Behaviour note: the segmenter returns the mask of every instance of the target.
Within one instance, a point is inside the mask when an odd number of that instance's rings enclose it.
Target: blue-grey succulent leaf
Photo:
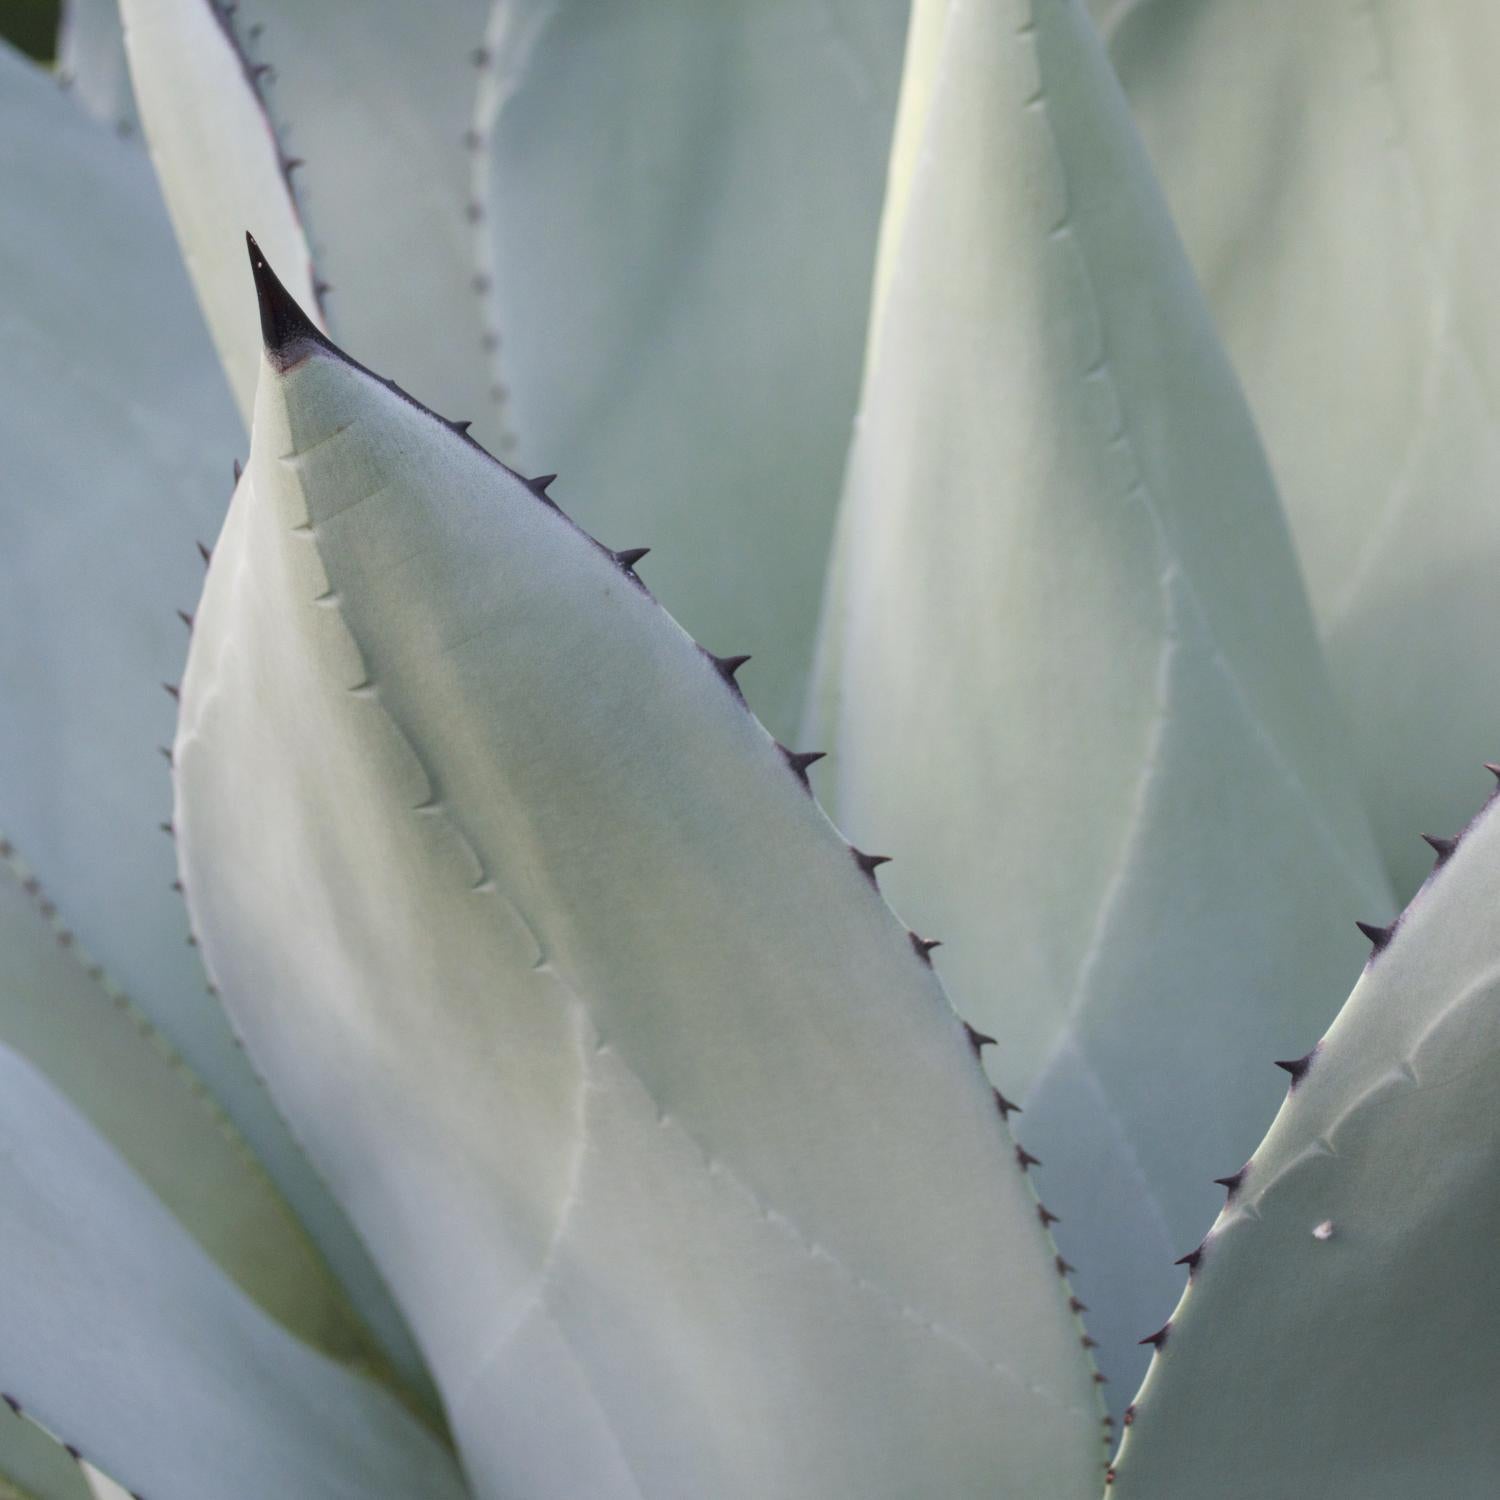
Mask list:
[[[423,1343],[477,1491],[487,1496],[991,1496],[1000,1481],[1025,1494],[1093,1495],[1098,1481],[1100,1409],[1044,1219],[966,1034],[915,943],[805,789],[802,772],[748,712],[732,679],[738,660],[713,658],[676,627],[621,559],[575,528],[531,482],[322,341],[259,261],[267,344],[248,467],[217,548],[194,632],[175,754],[183,874],[207,963],[276,1097],[372,1247]]]
[[[445,0],[440,4],[413,4],[406,0],[243,0],[237,18],[245,35],[255,32],[255,62],[272,70],[263,76],[264,93],[286,151],[300,163],[294,175],[320,274],[332,285],[324,300],[334,332],[382,368],[402,368],[409,381],[456,419],[472,420],[475,436],[494,445],[505,440],[504,394],[493,378],[483,340],[477,257],[469,208],[471,151],[468,140],[483,54],[488,0]]]
[[[854,841],[895,857],[883,881],[902,916],[945,944],[938,963],[961,1015],[999,1041],[987,1058],[1000,1089],[1024,1105],[1023,1140],[1047,1164],[1040,1175],[1109,1377],[1126,1392],[1146,1359],[1134,1342],[1168,1313],[1181,1283],[1173,1266],[1215,1201],[1210,1179],[1250,1151],[1278,1089],[1270,1059],[1305,1048],[1365,951],[1347,921],[1390,910],[1379,860],[1343,763],[1341,735],[1278,501],[1248,417],[1086,12],[1073,0],[953,6],[919,5],[896,150],[860,429],[851,458],[804,743],[832,753],[817,783]]]
[[[1288,1065],[1292,1086],[1268,1133],[1229,1186],[1228,1201],[1192,1258],[1192,1277],[1152,1361],[1118,1460],[1117,1500],[1227,1492],[1286,1500],[1315,1495],[1387,1500],[1423,1495],[1479,1500],[1494,1493],[1500,1441],[1493,1418],[1500,1385],[1500,1321],[1487,1285],[1500,1228],[1500,1116],[1494,1104],[1500,1081],[1500,814],[1493,799],[1456,846],[1437,839],[1438,865],[1391,932],[1377,934],[1377,950],[1342,1010],[1310,1055]]]
[[[667,607],[714,650],[752,653],[745,687],[760,716],[782,736],[794,727],[811,652],[823,566],[853,417],[905,14],[903,0],[729,0],[714,4],[510,0],[495,6],[476,131],[475,187],[497,376],[507,384],[521,460],[533,468],[565,466],[559,494],[587,526],[614,547],[651,546],[648,578]]]
[[[369,1361],[373,1353],[369,1339],[295,1217],[227,1117],[130,999],[117,991],[57,915],[34,876],[11,855],[0,861],[0,1042],[26,1058],[89,1119],[228,1274],[294,1333],[344,1361]]]
[[[160,1500],[242,1500],[284,1494],[301,1500],[464,1499],[465,1489],[451,1455],[391,1394],[297,1341],[227,1277],[79,1112],[19,1055],[0,1046],[0,1350],[0,1388],[41,1426],[130,1490]]]
[[[259,328],[254,309],[243,296],[243,235],[248,224],[287,271],[298,296],[321,321],[314,268],[287,164],[263,97],[265,75],[250,56],[237,12],[212,0],[119,0],[131,73],[151,156],[179,244],[231,389],[248,427],[259,365]]]
[[[77,1463],[60,1443],[4,1402],[0,1402],[0,1496],[5,1500],[90,1500],[90,1491]]]
[[[204,1080],[267,1168],[367,1317],[413,1376],[421,1367],[370,1263],[256,1082],[206,984],[176,891],[169,774],[160,753],[173,734],[176,684],[186,651],[184,621],[203,582],[198,543],[210,541],[220,523],[243,434],[203,331],[143,152],[86,116],[44,71],[0,46],[0,254],[0,345],[5,351],[0,427],[5,479],[0,489],[0,822],[81,944]]]
[[[1188,249],[1253,408],[1282,492],[1330,667],[1354,731],[1353,748],[1375,831],[1400,896],[1413,891],[1426,869],[1413,829],[1452,833],[1477,792],[1473,768],[1500,747],[1500,659],[1490,648],[1500,541],[1499,315],[1490,250],[1500,232],[1493,168],[1500,146],[1491,61],[1500,51],[1500,10],[1482,0],[1379,0],[1366,4],[1144,0],[1110,12],[1111,50]]]
[[[57,72],[89,113],[121,134],[133,134],[139,123],[124,52],[118,0],[66,0],[62,6],[57,41]]]

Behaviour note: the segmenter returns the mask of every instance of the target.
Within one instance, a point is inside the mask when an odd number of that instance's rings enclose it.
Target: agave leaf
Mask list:
[[[1284,496],[1335,684],[1346,703],[1370,815],[1400,895],[1414,890],[1425,868],[1412,829],[1452,833],[1470,804],[1472,767],[1500,744],[1500,663],[1486,647],[1494,625],[1494,576],[1500,561],[1500,438],[1495,417],[1500,323],[1487,248],[1500,232],[1500,202],[1491,185],[1500,139],[1489,61],[1500,51],[1500,10],[1480,0],[1384,0],[1360,5],[1147,1],[1118,11],[1111,48],[1188,248],[1253,407]]]
[[[1090,1494],[1098,1483],[1098,1414],[1089,1370],[1035,1201],[965,1034],[925,962],[717,662],[678,629],[621,563],[482,449],[320,340],[262,262],[256,264],[268,345],[247,475],[221,536],[198,617],[176,753],[183,876],[207,961],[277,1098],[376,1252],[423,1343],[478,1490],[492,1496],[990,1495],[1002,1480],[1021,1493]]]
[[[92,1465],[83,1460],[81,1470],[93,1500],[133,1500],[128,1491]]]
[[[487,245],[490,323],[523,457],[535,467],[565,455],[566,500],[584,523],[616,546],[652,546],[652,587],[686,627],[721,651],[751,652],[748,693],[772,731],[788,734],[797,716],[815,624],[818,594],[855,403],[884,163],[894,109],[905,4],[897,0],[733,0],[713,5],[523,0],[496,6],[479,117],[475,178]]]
[[[260,93],[262,75],[238,36],[233,11],[210,0],[119,0],[132,77],[153,162],[199,300],[235,398],[248,426],[259,364],[259,332],[254,311],[244,299],[241,239],[245,223],[253,223],[271,253],[287,266],[297,293],[309,307],[317,307],[314,269],[284,157]]]
[[[1362,948],[1338,915],[1389,908],[1371,837],[1336,760],[1341,741],[1282,518],[1263,458],[1088,18],[1076,2],[943,7],[941,42],[915,51],[906,99],[931,101],[884,230],[889,273],[850,467],[805,742],[833,752],[819,785],[856,843],[894,856],[886,885],[899,912],[944,943],[940,966],[962,1015],[1003,1042],[989,1057],[1000,1088],[1025,1106],[1025,1143],[1043,1159],[1063,1254],[1077,1263],[1103,1370],[1126,1388],[1144,1359],[1134,1342],[1169,1311],[1180,1283],[1172,1267],[1214,1201],[1209,1179],[1248,1152],[1276,1092],[1270,1059],[1311,1040],[1327,995],[1356,972]]]
[[[72,933],[49,916],[51,906],[30,875],[11,858],[0,866],[0,1041],[27,1058],[89,1118],[220,1265],[287,1328],[339,1358],[368,1358],[368,1339],[293,1215],[233,1127],[163,1039],[123,995],[109,992],[104,976],[81,951]]]
[[[222,1010],[209,998],[174,883],[170,784],[158,749],[171,737],[176,709],[163,684],[176,684],[187,636],[173,606],[190,607],[203,578],[195,541],[212,537],[222,515],[232,456],[244,438],[205,338],[142,152],[85,116],[43,71],[0,46],[0,199],[14,210],[0,216],[0,345],[4,350],[0,428],[5,477],[0,492],[0,664],[0,828],[22,851],[71,931],[213,1091],[307,1226],[363,1312],[410,1373],[421,1365],[368,1259],[288,1134],[237,1049]]]
[[[90,1491],[76,1463],[63,1447],[30,1421],[0,1401],[0,1500],[90,1500]]]
[[[0,1308],[0,1387],[43,1427],[134,1491],[161,1500],[297,1495],[300,1500],[371,1500],[380,1496],[460,1500],[465,1492],[450,1455],[390,1394],[297,1341],[231,1282],[79,1113],[17,1054],[0,1047]]]
[[[1435,870],[1375,956],[1293,1087],[1201,1247],[1195,1269],[1135,1406],[1114,1493],[1125,1498],[1218,1493],[1227,1474],[1245,1477],[1240,1493],[1273,1500],[1357,1494],[1372,1500],[1427,1494],[1470,1500],[1492,1495],[1500,1447],[1493,1418],[1500,1381],[1500,1320],[1484,1283],[1500,1228],[1500,1119],[1494,1107],[1500,1046],[1500,939],[1494,919],[1500,868],[1500,817],[1492,800],[1450,856],[1444,844]]]
[[[92,116],[123,134],[133,134],[138,125],[138,118],[124,51],[118,0],[64,0],[57,41],[57,71]]]
[[[272,68],[264,83],[287,150],[303,162],[295,174],[320,272],[332,283],[327,305],[337,333],[378,361],[405,369],[444,410],[473,421],[476,437],[503,441],[502,391],[495,387],[482,339],[473,230],[468,215],[470,152],[466,145],[476,87],[476,66],[489,8],[487,0],[443,0],[443,4],[415,4],[403,0],[243,0],[238,12],[247,37],[254,31],[256,58]],[[235,219],[239,231],[257,221]]]

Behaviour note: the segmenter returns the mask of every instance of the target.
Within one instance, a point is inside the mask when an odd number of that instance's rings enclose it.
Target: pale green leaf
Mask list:
[[[43,1072],[115,1147],[218,1263],[287,1328],[332,1354],[346,1358],[368,1357],[367,1338],[301,1228],[237,1132],[162,1037],[126,997],[108,988],[108,981],[56,917],[34,878],[11,857],[0,862],[0,1040]]]
[[[161,687],[179,676],[188,636],[173,607],[190,608],[203,579],[195,542],[212,538],[226,505],[231,462],[244,436],[219,375],[142,151],[87,117],[41,69],[0,48],[0,320],[0,451],[5,469],[0,498],[0,828],[22,851],[72,932],[206,1082],[261,1158],[357,1302],[412,1373],[420,1366],[367,1258],[278,1119],[240,1054],[221,1010],[208,995],[174,883],[170,782],[158,749],[172,737],[176,707]]]
[[[1420,881],[1424,856],[1413,831],[1451,834],[1472,798],[1474,767],[1500,749],[1500,659],[1489,649],[1500,546],[1499,304],[1493,293],[1491,248],[1500,232],[1500,199],[1492,184],[1500,143],[1492,64],[1500,49],[1500,9],[1481,0],[1377,0],[1351,5],[1295,0],[1143,0],[1112,15],[1112,51],[1179,225],[1257,418],[1284,497],[1336,688],[1344,699],[1372,821],[1400,895]]]
[[[132,1500],[129,1492],[95,1467],[83,1461],[81,1465],[82,1472],[93,1500]]]
[[[891,137],[905,5],[901,0],[727,0],[711,5],[655,0],[518,0],[497,5],[479,121],[485,147],[475,171],[492,263],[491,325],[523,458],[532,468],[561,468],[560,494],[581,521],[615,547],[651,546],[648,578],[667,607],[714,650],[755,656],[744,681],[758,713],[780,735],[795,725],[813,637],[822,573],[854,411],[885,160]]]
[[[13,1411],[8,1404],[0,1402],[0,1500],[89,1500],[90,1492],[76,1463],[63,1447],[26,1418]]]
[[[1432,1495],[1448,1500],[1485,1500],[1494,1494],[1500,1445],[1494,1418],[1500,1391],[1500,1318],[1489,1283],[1500,1226],[1500,1114],[1500,935],[1494,915],[1500,891],[1500,820],[1492,802],[1406,910],[1389,944],[1373,960],[1322,1041],[1203,1244],[1201,1259],[1136,1404],[1112,1494],[1122,1500],[1230,1493],[1252,1500],[1302,1500],[1309,1496],[1390,1500]]]
[[[618,562],[485,452],[315,338],[261,265],[273,347],[262,374],[249,467],[214,556],[185,683],[176,780],[184,875],[207,962],[276,1096],[377,1255],[427,1352],[477,1488],[488,1497],[944,1496],[1093,1494],[1099,1470],[1099,1407],[1036,1203],[966,1036],[935,979],[775,745],[714,666]]]
[[[182,252],[231,388],[247,425],[253,405],[261,342],[255,311],[243,296],[243,234],[248,226],[288,272],[290,282],[307,306],[317,308],[312,260],[279,142],[260,94],[260,77],[237,32],[235,14],[213,0],[119,0],[131,73],[151,156]]]
[[[326,304],[335,333],[363,358],[383,368],[399,367],[446,416],[473,421],[476,436],[492,444],[504,440],[503,393],[496,389],[482,341],[482,305],[474,281],[480,269],[468,210],[471,148],[467,147],[489,0],[445,0],[439,5],[390,0],[243,0],[238,11],[243,30],[257,30],[256,55],[274,70],[264,82],[286,150],[304,162],[295,175],[319,269],[332,285]]]
[[[125,57],[118,0],[64,0],[57,41],[57,71],[89,113],[121,134],[131,134],[139,126]]]
[[[284,1495],[302,1500],[459,1499],[466,1493],[450,1455],[391,1395],[298,1342],[232,1283],[80,1114],[18,1055],[0,1046],[0,1342],[0,1386],[36,1421],[135,1492],[160,1500],[255,1500]]]
[[[1254,434],[1086,13],[1078,2],[935,3],[943,35],[914,53],[907,99],[930,101],[897,166],[909,173],[884,227],[888,277],[845,494],[805,743],[833,753],[819,782],[836,817],[861,846],[895,857],[884,883],[901,915],[945,945],[938,961],[960,1013],[999,1041],[989,1060],[1002,1091],[1024,1104],[1023,1140],[1047,1164],[1041,1178],[1109,1377],[1126,1393],[1145,1359],[1134,1343],[1166,1316],[1181,1283],[1173,1266],[1216,1199],[1209,1179],[1243,1161],[1278,1090],[1271,1060],[1303,1049],[1360,960],[1354,917],[1385,915],[1389,900],[1369,833],[1340,761],[1342,743],[1281,514]]]

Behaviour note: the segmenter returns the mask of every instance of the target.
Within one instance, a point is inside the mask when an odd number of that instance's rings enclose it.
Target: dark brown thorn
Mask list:
[[[1224,1177],[1213,1179],[1214,1183],[1225,1188],[1226,1192],[1226,1204],[1234,1201],[1248,1171],[1248,1163],[1234,1173]]]
[[[1092,1374],[1093,1383],[1100,1385],[1109,1383],[1107,1377],[1100,1372],[1096,1371]]]
[[[1087,1305],[1075,1296],[1070,1296],[1068,1300],[1070,1309],[1075,1315],[1079,1315],[1088,1310]],[[1111,1420],[1106,1417],[1106,1421]]]
[[[1289,1060],[1277,1060],[1274,1064],[1290,1075],[1289,1092],[1296,1089],[1308,1072],[1319,1048],[1315,1046],[1301,1058]]]
[[[721,678],[738,692],[740,687],[736,680],[736,673],[752,659],[747,653],[725,657],[714,656],[710,652],[710,659]]]
[[[1201,1244],[1175,1261],[1174,1265],[1186,1266],[1190,1280],[1196,1271],[1202,1258],[1203,1252],[1203,1245]]]
[[[1076,1267],[1069,1263],[1060,1255],[1054,1255],[1054,1265],[1058,1275],[1065,1278],[1070,1274],[1076,1273]]]
[[[1127,1427],[1133,1425],[1136,1413],[1136,1405],[1132,1403],[1125,1408],[1122,1418],[1122,1424]]]
[[[1155,1349],[1160,1350],[1167,1340],[1171,1326],[1170,1320],[1155,1332],[1138,1341],[1142,1345],[1150,1345]]]
[[[1115,1419],[1112,1415],[1108,1414],[1101,1418],[1102,1425],[1113,1428]]]
[[[651,550],[648,546],[620,550],[613,554],[615,561],[623,568],[633,571],[637,564],[648,555]]]
[[[1421,837],[1435,853],[1436,858],[1435,867],[1440,867],[1451,857],[1458,844],[1458,838],[1435,836],[1423,833]]]
[[[807,791],[811,792],[809,773],[810,767],[826,757],[826,752],[803,752],[793,751],[778,742],[778,748],[788,766]]]
[[[171,838],[175,838],[175,828],[171,822],[162,822],[158,824],[159,831]]]
[[[548,487],[558,478],[555,473],[533,476],[523,481],[533,494],[551,504],[555,504],[547,493]]]
[[[165,759],[169,766],[173,764],[173,757],[172,750],[166,746],[157,746],[158,752]]]
[[[450,428],[456,433],[462,436],[467,435],[472,425],[472,419],[460,419],[449,423]]]
[[[1080,1337],[1080,1345],[1086,1350],[1094,1349],[1099,1347],[1098,1342],[1089,1335],[1085,1334]]]
[[[1038,1216],[1043,1228],[1048,1229],[1050,1225],[1061,1221],[1058,1216],[1054,1214],[1039,1202],[1037,1206]]]
[[[1040,1167],[1044,1164],[1024,1148],[1018,1142],[1015,1147],[1015,1153],[1017,1161],[1022,1170],[1026,1171],[1033,1166]]]
[[[180,701],[180,690],[178,685],[164,682],[161,685],[164,689],[174,701]]]
[[[236,458],[232,460],[232,468],[233,480],[236,486],[242,477],[243,469],[240,459]]]
[[[931,968],[931,952],[942,944],[941,940],[931,940],[922,938],[914,932],[909,932],[908,936],[912,946],[918,957]]]
[[[295,343],[310,340],[328,348],[327,342],[270,267],[253,236],[247,232],[246,241],[259,307],[263,343],[268,353],[276,355]],[[323,288],[315,283],[315,294],[321,297]]]
[[[82,1464],[82,1458],[80,1450],[75,1446],[69,1443],[64,1443],[62,1446],[64,1450],[75,1463]]]
[[[18,1416],[23,1412],[20,1404],[13,1396],[8,1393],[0,1393],[0,1397],[13,1413]]]
[[[979,1031],[968,1023],[964,1021],[963,1026],[966,1037],[970,1046],[976,1057],[980,1056],[984,1047],[988,1045],[996,1045],[996,1039]]]
[[[179,894],[182,894],[184,888],[180,879],[172,881],[170,889]]]
[[[189,631],[193,629],[194,618],[193,614],[179,608],[176,611],[177,616]]]
[[[306,164],[303,158],[292,156],[283,158],[282,163],[282,169],[284,173],[288,175],[301,168]]]
[[[207,567],[211,560],[212,552],[210,548],[200,541],[196,544],[204,566]]]
[[[1394,932],[1394,924],[1382,927],[1362,921],[1356,921],[1355,926],[1372,944],[1372,957],[1382,951],[1388,944]]]
[[[1105,1483],[1107,1487],[1112,1486],[1115,1481],[1116,1473],[1113,1467],[1108,1467],[1105,1473]]]
[[[891,857],[882,855],[873,855],[865,853],[851,845],[850,851],[861,872],[867,877],[872,885],[877,885],[876,872],[880,866],[891,862]]]
[[[1012,1112],[1017,1113],[1021,1112],[1020,1106],[1007,1099],[998,1088],[992,1088],[992,1092],[998,1110],[1002,1118],[1007,1120]]]

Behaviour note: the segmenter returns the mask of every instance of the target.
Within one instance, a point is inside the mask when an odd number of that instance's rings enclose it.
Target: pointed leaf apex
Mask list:
[[[293,344],[310,339],[322,344],[325,340],[270,267],[253,236],[247,232],[246,242],[258,300],[263,341],[267,353],[274,356],[280,354]]]

